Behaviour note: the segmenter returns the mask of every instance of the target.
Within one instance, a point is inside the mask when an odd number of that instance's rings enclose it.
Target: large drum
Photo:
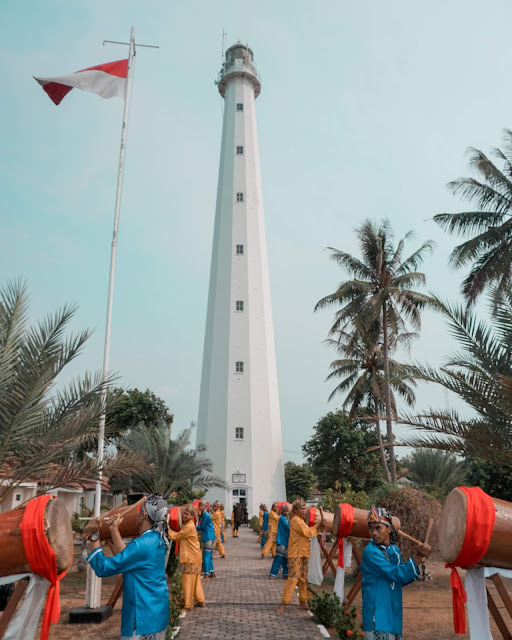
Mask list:
[[[120,534],[124,538],[131,538],[139,536],[139,526],[137,522],[137,509],[133,509],[131,505],[115,510],[111,510],[106,520],[102,520],[102,522],[99,533],[102,541],[111,539],[111,531],[107,521],[116,515],[123,516],[123,521],[119,527]],[[170,512],[170,525],[173,530],[178,531],[182,525],[182,513],[184,509],[191,505],[188,504],[177,507],[171,507]]]
[[[441,515],[439,529],[439,547],[441,555],[447,563],[453,564],[459,555],[463,546],[475,544],[475,535],[474,520],[470,514],[468,524],[468,496],[461,488],[456,488],[450,493],[445,502]],[[491,530],[492,521],[489,523],[490,539],[487,550],[478,562],[485,566],[512,569],[512,503],[490,497],[482,494],[494,503],[495,515],[494,525]],[[489,512],[482,511],[482,517],[489,517]],[[494,516],[491,512],[490,517]]]
[[[25,508],[20,508],[0,514],[0,576],[7,576],[31,571],[24,550],[20,528],[21,523],[25,514]],[[44,529],[47,540],[55,555],[58,574],[67,569],[71,564],[73,557],[73,534],[70,515],[63,502],[56,497],[48,501],[44,512],[45,524]]]
[[[362,509],[354,508],[354,521],[349,536],[365,539],[370,539],[369,531],[367,523],[367,519],[368,511]],[[340,503],[336,507],[331,530],[334,535],[337,536],[339,531],[342,517],[342,508]],[[395,517],[392,517],[393,525],[397,531],[402,527],[399,519]],[[327,521],[327,513],[325,513],[325,518]]]

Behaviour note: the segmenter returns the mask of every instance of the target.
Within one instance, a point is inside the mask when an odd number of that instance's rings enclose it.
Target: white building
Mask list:
[[[219,74],[218,89],[224,100],[224,113],[203,365],[200,398],[197,442],[207,445],[207,455],[214,461],[214,473],[226,479],[228,490],[210,490],[208,500],[220,499],[225,505],[228,513],[235,502],[246,502],[250,515],[257,513],[260,503],[286,499],[277,376],[265,230],[255,105],[261,86],[251,50],[239,42],[227,50],[226,59]]]

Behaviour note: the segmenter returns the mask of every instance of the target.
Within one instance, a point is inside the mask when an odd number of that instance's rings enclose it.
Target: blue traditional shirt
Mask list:
[[[98,577],[107,577],[123,573],[123,599],[121,621],[121,635],[130,637],[134,634],[141,635],[158,633],[167,628],[169,621],[169,599],[165,567],[166,548],[158,532],[150,529],[128,544],[123,551],[112,557],[106,557],[99,547],[86,558]]]
[[[276,544],[288,547],[289,536],[290,532],[290,525],[289,521],[287,517],[282,514],[279,519],[277,535]]]
[[[209,513],[205,510],[200,518],[198,526],[196,528],[198,532],[201,532],[201,539],[203,542],[215,540],[215,534],[213,525],[211,517]]]
[[[417,580],[419,571],[414,559],[410,558],[407,562],[403,562],[398,546],[391,544],[387,547],[370,542],[363,552],[361,568],[362,577],[363,619],[363,631],[377,631],[394,634],[402,634],[402,587]]]
[[[264,530],[268,530],[269,515],[267,511],[264,511],[263,516],[263,520],[262,529]]]

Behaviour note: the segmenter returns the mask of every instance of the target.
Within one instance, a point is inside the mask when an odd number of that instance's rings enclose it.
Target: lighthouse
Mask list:
[[[207,455],[213,462],[213,472],[225,480],[227,489],[211,489],[206,499],[222,501],[229,512],[236,502],[246,504],[250,515],[257,513],[261,502],[271,505],[272,501],[286,499],[279,398],[271,302],[255,104],[261,89],[261,82],[249,47],[239,42],[227,50],[217,82],[218,89],[224,101],[224,111],[214,231],[196,443],[207,445]]]

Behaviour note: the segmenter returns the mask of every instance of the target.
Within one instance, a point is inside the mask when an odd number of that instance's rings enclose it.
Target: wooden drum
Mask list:
[[[119,527],[119,532],[123,538],[133,538],[139,536],[139,526],[137,522],[137,509],[133,509],[131,505],[117,510],[112,510],[106,520],[102,520],[102,522],[99,533],[102,541],[111,539],[111,531],[107,521],[116,515],[120,515],[124,518]],[[172,526],[173,522],[171,517],[171,527],[178,531],[182,524],[182,512],[185,508],[190,506],[190,503],[177,507],[177,519],[179,527],[178,529]]]
[[[365,539],[370,539],[369,531],[367,521],[368,510],[354,508],[354,522],[349,536]],[[341,506],[339,503],[336,507],[333,520],[332,533],[337,537],[340,528],[341,520]],[[399,519],[395,517],[392,517],[393,525],[397,531],[402,527]],[[325,514],[326,518],[327,520],[327,514]]]
[[[314,511],[314,525],[318,525],[322,519],[321,517],[320,510],[314,507],[308,507],[306,514],[306,523],[308,524],[312,522],[312,515]],[[325,522],[326,528],[325,530],[329,533],[333,533],[333,528],[334,514],[330,512],[323,511],[324,520]]]
[[[473,533],[471,526],[467,531],[467,514],[468,506],[466,494],[461,489],[457,488],[450,493],[445,502],[441,515],[439,527],[439,548],[441,555],[446,562],[452,564],[458,557],[467,536],[466,544],[471,544]],[[490,497],[494,504],[496,516],[488,548],[483,557],[477,562],[481,565],[506,569],[512,569],[512,503]]]
[[[21,533],[19,528],[25,513],[25,508],[20,508],[0,514],[0,576],[7,576],[31,571],[24,551]],[[55,498],[48,501],[45,510],[45,535],[56,557],[57,571],[59,574],[70,566],[73,558],[73,534],[70,515],[61,499]]]

